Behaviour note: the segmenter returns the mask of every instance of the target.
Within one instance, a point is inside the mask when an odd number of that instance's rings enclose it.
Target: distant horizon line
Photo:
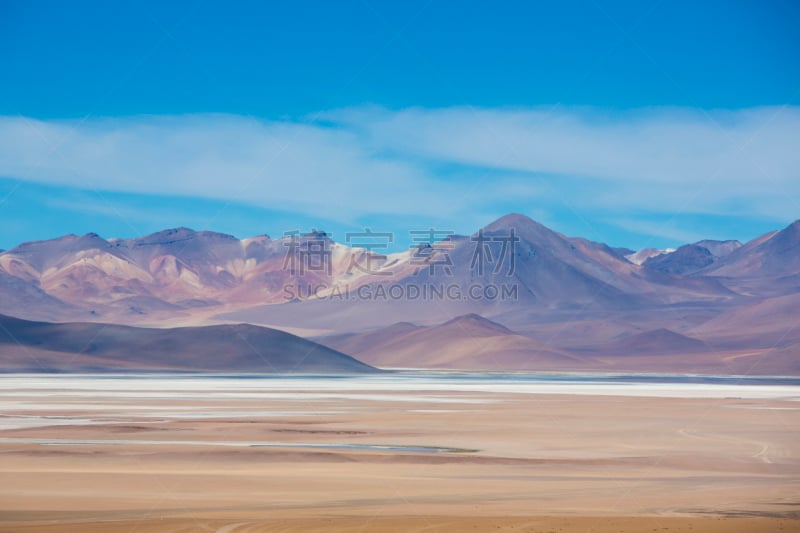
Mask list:
[[[0,248],[0,253],[10,252],[22,246],[59,240],[68,237],[82,238],[87,237],[96,237],[106,242],[130,241],[143,239],[164,233],[186,231],[195,234],[207,233],[231,238],[240,242],[260,238],[266,238],[273,241],[278,241],[292,238],[292,233],[301,237],[315,236],[325,238],[334,243],[354,249],[364,249],[363,246],[354,245],[335,238],[335,233],[326,231],[323,227],[313,227],[307,232],[297,229],[286,231],[280,236],[274,236],[269,233],[264,233],[243,237],[238,236],[231,233],[209,229],[196,229],[186,226],[174,226],[153,232],[131,237],[106,237],[94,231],[78,234],[70,232],[49,238],[32,240],[20,242],[9,248],[5,249]],[[613,249],[621,249],[636,252],[647,250],[673,250],[681,247],[707,241],[723,243],[728,242],[737,242],[743,245],[772,233],[777,233],[794,225],[800,223],[800,217],[785,226],[768,231],[757,236],[743,241],[735,238],[725,239],[702,238],[696,241],[683,243],[678,246],[661,248],[656,247],[634,248],[613,245],[602,241],[596,241],[577,235],[567,235],[542,223],[523,213],[510,212],[479,228],[470,234],[459,233],[449,230],[437,230],[448,234],[438,240],[426,241],[428,245],[454,238],[468,238],[506,218],[516,217],[541,226],[568,239],[581,239],[605,245]],[[423,228],[406,229],[405,231],[427,232],[435,229],[429,227]],[[410,246],[388,251],[388,253],[397,253],[415,246]],[[368,226],[361,228],[363,232],[374,229]],[[379,233],[398,233],[400,232],[388,230]],[[426,243],[418,240],[417,245]],[[509,225],[510,230],[517,228]]]

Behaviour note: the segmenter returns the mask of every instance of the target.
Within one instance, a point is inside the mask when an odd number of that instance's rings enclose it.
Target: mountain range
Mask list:
[[[246,323],[285,331],[310,338],[376,366],[537,370],[605,369],[639,371],[695,371],[729,373],[800,373],[800,221],[747,242],[702,240],[670,250],[629,250],[557,233],[523,215],[510,214],[467,236],[452,235],[388,255],[335,242],[324,231],[273,239],[266,235],[241,240],[228,235],[177,228],[134,239],[108,239],[92,234],[22,244],[0,254],[0,313],[34,321],[111,324],[155,328],[203,327]]]

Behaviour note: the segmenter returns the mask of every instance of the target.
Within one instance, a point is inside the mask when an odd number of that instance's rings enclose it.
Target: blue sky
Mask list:
[[[338,237],[363,227],[397,232],[400,246],[408,242],[408,230],[432,227],[469,232],[510,210],[524,213],[562,232],[629,247],[670,246],[702,237],[747,239],[800,218],[800,121],[799,14],[797,2],[376,2],[200,2],[169,3],[41,2],[0,1],[0,248],[72,232],[128,237],[179,225],[246,236],[323,227]]]

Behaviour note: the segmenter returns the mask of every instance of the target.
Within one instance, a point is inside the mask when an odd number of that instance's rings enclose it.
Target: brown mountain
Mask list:
[[[643,262],[643,266],[648,269],[667,274],[678,275],[684,275],[696,272],[714,263],[716,258],[708,248],[695,244],[691,244],[682,246],[673,252],[652,257]]]
[[[469,314],[457,317],[437,326],[422,327],[407,323],[400,323],[375,331],[357,334],[334,336],[317,340],[328,346],[352,354],[361,360],[382,368],[437,368],[475,370],[535,370],[585,368],[593,364],[590,359],[577,357],[555,349],[537,340],[517,334],[504,326],[475,314]]]
[[[703,341],[680,334],[665,328],[661,328],[640,333],[626,336],[610,344],[605,351],[621,356],[630,355],[645,355],[679,353],[684,354],[708,351],[710,349]]]
[[[644,258],[640,262],[647,270],[668,274],[684,276],[703,270],[716,263],[742,246],[741,242],[734,240],[721,241],[715,240],[702,240],[695,243],[684,245],[672,251],[663,252],[651,249],[634,254],[628,259]]]
[[[96,323],[49,323],[28,321],[0,315],[0,371],[45,372],[172,371],[274,373],[369,373],[377,370],[340,352],[281,331],[246,324],[164,329],[142,328]]]
[[[31,318],[58,318],[62,320],[103,320],[121,323],[160,324],[162,320],[190,320],[210,309],[217,313],[231,303],[237,307],[263,303],[283,302],[283,287],[289,282],[318,283],[329,278],[326,272],[307,271],[291,273],[283,268],[287,248],[285,240],[272,240],[266,236],[240,240],[228,235],[178,228],[131,240],[106,240],[95,234],[80,236],[70,235],[49,241],[27,243],[0,254],[0,312]],[[3,281],[8,275],[28,285],[25,291],[18,285],[8,289]],[[56,300],[64,305],[52,306]],[[42,293],[51,299],[44,301]]]
[[[800,307],[800,292],[777,297],[754,299],[743,304],[726,310],[692,329],[690,335],[699,336],[727,349],[746,348],[795,348],[800,361],[800,350],[796,349],[800,344],[800,319],[797,314]]]
[[[785,228],[757,238],[734,251],[709,269],[706,273],[718,276],[741,278],[797,276],[800,272],[800,219]]]

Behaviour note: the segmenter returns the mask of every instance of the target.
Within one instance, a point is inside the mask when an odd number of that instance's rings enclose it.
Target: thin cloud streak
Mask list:
[[[800,200],[800,109],[792,107],[707,112],[675,108],[611,112],[585,108],[550,111],[543,109],[468,109],[464,108],[388,110],[377,106],[323,112],[324,123],[260,120],[243,116],[211,114],[94,119],[83,122],[0,117],[0,175],[44,183],[99,190],[222,199],[347,222],[372,213],[412,216],[431,214],[453,218],[496,211],[511,202],[549,211],[560,209],[566,197],[575,209],[594,212],[708,213],[768,217],[786,221],[796,217]]]

